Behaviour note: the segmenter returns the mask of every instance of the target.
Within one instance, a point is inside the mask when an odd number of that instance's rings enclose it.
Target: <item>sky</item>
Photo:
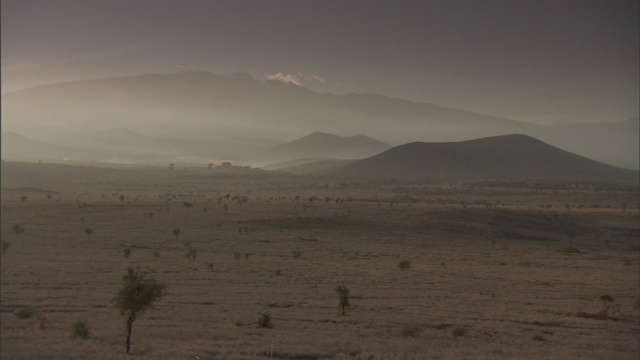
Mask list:
[[[1,69],[3,93],[41,84],[85,79],[194,70],[203,70],[222,75],[245,71],[257,78],[287,81],[318,91],[339,94],[354,93],[375,93],[537,123],[616,121],[639,117],[639,84],[640,2],[620,0],[446,0],[442,1],[264,0],[1,0]]]

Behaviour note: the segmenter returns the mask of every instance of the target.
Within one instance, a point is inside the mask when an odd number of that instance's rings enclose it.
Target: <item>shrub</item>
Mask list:
[[[89,236],[90,238],[90,236],[93,232],[94,231],[90,228],[86,228],[85,231],[84,231],[88,238]]]
[[[271,321],[270,313],[268,312],[260,312],[258,322],[257,321],[258,328],[273,328],[273,325]]]
[[[172,232],[176,239],[177,240],[179,236],[181,231],[180,228],[175,228]]]
[[[534,335],[530,338],[532,338],[532,340],[539,341],[543,341],[547,340],[542,336],[540,335]]]
[[[13,227],[14,232],[19,235],[19,234],[23,234],[25,231],[25,230],[21,225],[17,224],[16,223]]]
[[[123,256],[128,259],[131,254],[131,249],[127,247],[128,248],[123,249]]]
[[[612,305],[611,305],[614,301],[614,300],[611,296],[604,294],[606,295],[601,295],[599,298],[602,303],[603,307],[599,314],[598,314],[600,319],[606,320],[608,319],[609,311],[610,310]]]
[[[564,253],[574,253],[578,254],[583,252],[579,250],[579,249],[573,246],[567,246],[561,251]]]
[[[463,327],[459,326],[452,330],[452,335],[454,336],[461,337],[466,335],[467,333],[467,329]]]
[[[399,263],[399,269],[402,270],[408,270],[410,267],[410,263],[407,259],[403,260]]]
[[[422,327],[418,325],[411,324],[407,324],[402,327],[400,334],[403,337],[410,337],[414,338],[418,336],[421,332],[422,331]]]
[[[189,262],[189,263],[193,263],[197,257],[197,249],[195,248],[190,246],[187,251],[186,256]]]
[[[235,252],[234,253],[234,258],[236,261],[240,261],[242,256],[242,253],[237,251]]]
[[[24,307],[15,310],[14,313],[18,318],[23,319],[28,319],[33,317],[37,315],[37,310],[33,308],[28,308]]]
[[[10,245],[10,242],[1,241],[1,255],[4,255],[8,249]]]
[[[350,293],[349,289],[345,286],[339,286],[334,290],[338,293],[339,297],[339,306],[341,309],[341,314],[343,317],[346,313],[346,308],[349,308],[351,304],[350,303]]]
[[[292,253],[292,257],[295,259],[300,259],[302,256],[302,252],[299,250],[293,250]]]
[[[87,339],[90,335],[90,331],[88,326],[85,322],[81,321],[78,321],[71,325],[71,336],[75,338]]]

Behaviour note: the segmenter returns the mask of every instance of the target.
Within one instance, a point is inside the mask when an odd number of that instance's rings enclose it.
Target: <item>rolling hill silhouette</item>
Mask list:
[[[263,155],[265,159],[272,161],[287,161],[304,158],[327,158],[350,159],[359,159],[371,156],[382,152],[390,148],[391,146],[380,141],[364,135],[342,136],[320,132],[315,132],[298,139],[278,145]]]
[[[302,134],[318,131],[333,133],[360,133],[364,131],[370,136],[397,144],[420,140],[437,141],[459,141],[482,137],[517,133],[529,135],[566,150],[619,166],[638,168],[638,133],[628,130],[637,127],[637,122],[606,123],[612,125],[594,126],[546,126],[440,106],[424,102],[419,103],[371,93],[340,95],[316,92],[307,88],[274,80],[259,80],[244,72],[225,76],[203,71],[187,71],[167,74],[150,74],[135,76],[77,81],[38,86],[1,95],[3,130],[27,134],[24,128],[37,128],[52,124],[82,133],[122,127],[156,138],[179,138],[194,141],[243,137],[276,140],[298,137]],[[221,146],[215,153],[229,157],[228,148]],[[242,157],[249,157],[251,149],[247,149]],[[603,119],[603,123],[615,119]]]
[[[504,135],[459,142],[429,143],[416,142],[394,147],[382,153],[356,162],[334,172],[335,175],[375,178],[428,179],[489,179],[512,180],[573,181],[638,183],[639,172],[610,166],[567,152],[525,135]]]

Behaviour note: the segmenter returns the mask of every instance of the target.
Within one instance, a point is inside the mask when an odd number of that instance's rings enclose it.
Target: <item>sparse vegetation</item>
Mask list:
[[[38,313],[38,311],[34,308],[23,307],[23,308],[16,309],[14,312],[14,315],[21,319],[27,319],[35,317]]]
[[[543,336],[536,334],[536,335],[531,336],[532,340],[539,341],[541,342],[546,340]]]
[[[604,294],[606,295],[601,295],[599,298],[602,303],[602,309],[599,313],[600,320],[601,319],[606,321],[609,317],[609,311],[611,310],[612,304],[614,300],[611,296]]]
[[[452,335],[457,337],[461,337],[466,335],[468,331],[467,330],[466,328],[461,326],[456,326],[452,331]]]
[[[563,253],[570,254],[579,254],[583,252],[577,248],[573,246],[569,245],[570,246],[566,246],[562,251]]]
[[[19,235],[25,233],[25,228],[18,224],[15,224],[13,227],[14,233]]]
[[[193,263],[197,257],[197,249],[193,247],[189,246],[187,250],[186,256],[189,262],[189,263]]]
[[[423,328],[422,326],[413,324],[406,324],[404,325],[403,325],[400,331],[400,335],[403,337],[410,337],[414,338],[418,337],[421,332],[422,332]]]
[[[126,316],[126,344],[125,342],[126,353],[130,353],[130,342],[132,330],[132,326],[135,320],[140,316],[165,294],[166,290],[166,286],[149,277],[147,273],[129,267],[126,275],[122,278],[123,282],[122,287],[113,301],[116,307],[119,308],[121,315]]]
[[[273,323],[272,325],[271,317],[269,312],[260,312],[259,314],[259,318],[257,323],[257,327],[260,328],[273,328]]]
[[[90,331],[89,327],[86,322],[82,321],[78,321],[71,325],[71,336],[74,338],[86,339],[90,336]]]
[[[1,241],[1,255],[4,255],[7,251],[10,246],[10,242]]]
[[[403,260],[399,263],[399,269],[403,271],[406,270],[408,270],[410,268],[410,264],[409,260],[405,260],[407,259]]]
[[[345,286],[338,286],[335,290],[339,297],[339,306],[341,309],[341,314],[342,316],[346,315],[346,309],[350,307],[351,306],[350,301],[350,290]]]

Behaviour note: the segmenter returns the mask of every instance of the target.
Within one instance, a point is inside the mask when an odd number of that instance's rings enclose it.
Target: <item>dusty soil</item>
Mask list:
[[[640,351],[640,226],[638,188],[583,184],[483,183],[386,184],[256,173],[221,174],[202,169],[68,167],[63,165],[2,163],[2,243],[9,243],[1,262],[1,358],[6,359],[372,359],[637,359]],[[112,303],[128,267],[143,268],[168,287],[168,294],[134,323],[131,355],[124,352],[124,319]],[[343,285],[350,289],[352,307],[341,317],[335,287]],[[91,333],[86,340],[70,337],[71,325],[78,320],[88,323]],[[261,312],[269,312],[274,328],[258,328],[255,324]],[[602,294],[613,298],[606,321],[602,316]],[[29,307],[38,313],[29,319],[20,319],[14,312]],[[186,255],[189,246],[197,249],[197,259],[190,263]],[[409,269],[398,269],[402,260],[409,260]]]

